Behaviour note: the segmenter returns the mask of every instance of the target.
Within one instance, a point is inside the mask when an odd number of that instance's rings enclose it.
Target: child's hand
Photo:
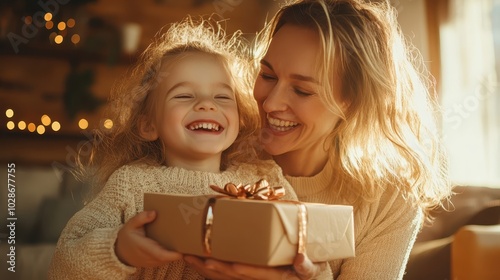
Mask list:
[[[132,218],[119,230],[115,246],[115,252],[120,261],[127,265],[137,267],[153,267],[161,265],[165,263],[182,259],[182,254],[164,249],[159,243],[147,237],[146,238],[144,225],[151,222],[155,219],[156,215],[155,211],[143,211]]]

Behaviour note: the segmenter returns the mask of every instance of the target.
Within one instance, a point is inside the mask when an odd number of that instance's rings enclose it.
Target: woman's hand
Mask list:
[[[165,263],[182,259],[182,254],[164,249],[159,243],[145,236],[145,224],[152,222],[156,217],[156,213],[153,211],[143,211],[132,218],[127,222],[123,226],[119,231],[115,245],[115,253],[120,261],[127,265],[137,267],[153,267],[161,265]]]
[[[293,266],[283,267],[263,267],[232,263],[223,262],[211,259],[204,259],[193,256],[185,256],[184,260],[188,263],[203,276],[210,279],[218,279],[222,280],[231,279],[270,279],[289,280],[312,279],[318,276],[326,267],[326,263],[316,264],[312,263],[304,254],[298,254],[295,259]]]

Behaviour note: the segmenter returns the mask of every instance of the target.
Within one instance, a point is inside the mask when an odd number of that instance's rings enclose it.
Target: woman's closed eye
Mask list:
[[[270,74],[267,74],[263,72],[262,72],[260,73],[259,74],[259,75],[262,79],[270,81],[278,79],[276,77]]]
[[[310,93],[297,88],[295,88],[293,89],[296,94],[302,96],[311,96],[316,94],[314,93]]]

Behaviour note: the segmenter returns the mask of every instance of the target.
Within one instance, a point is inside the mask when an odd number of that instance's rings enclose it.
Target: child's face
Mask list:
[[[162,66],[157,91],[158,100],[157,109],[156,129],[165,146],[167,165],[194,168],[193,164],[207,163],[219,169],[221,153],[229,147],[236,139],[239,129],[239,115],[232,82],[226,70],[217,58],[202,53],[188,53],[188,54]]]

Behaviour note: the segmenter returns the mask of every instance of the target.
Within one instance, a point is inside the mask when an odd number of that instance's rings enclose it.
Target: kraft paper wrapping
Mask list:
[[[276,266],[292,264],[297,252],[299,236],[298,231],[298,205],[290,202],[249,200],[234,199],[216,196],[195,196],[173,195],[146,193],[144,197],[144,210],[155,210],[157,214],[156,220],[146,226],[146,232],[147,236],[157,241],[167,249],[182,253],[212,258],[225,261],[265,266]],[[308,219],[306,249],[308,257],[314,262],[319,262],[351,257],[355,255],[354,245],[353,212],[352,206],[301,203],[306,206]],[[208,200],[214,197],[213,212],[213,220],[210,237],[210,254],[205,245],[205,229]]]

